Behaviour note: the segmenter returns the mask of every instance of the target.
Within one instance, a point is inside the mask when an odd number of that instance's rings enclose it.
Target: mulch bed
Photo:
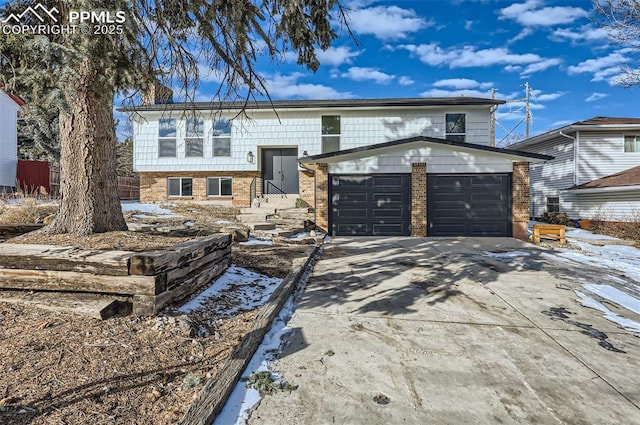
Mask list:
[[[220,317],[200,311],[183,315],[170,308],[156,318],[120,317],[104,321],[0,302],[0,423],[20,424],[174,424],[180,419],[209,377],[215,374],[250,327],[257,310],[241,312],[230,318]],[[307,247],[251,246],[233,245],[232,263],[271,276],[284,277],[291,268],[293,259],[302,257]],[[113,238],[88,247],[107,246],[130,250],[131,244],[113,245]],[[130,236],[119,235],[126,241]],[[77,237],[72,244],[79,245]]]

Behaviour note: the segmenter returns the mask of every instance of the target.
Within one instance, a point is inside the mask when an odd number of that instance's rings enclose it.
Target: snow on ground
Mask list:
[[[268,239],[260,239],[252,237],[249,237],[248,241],[238,243],[241,245],[273,245],[273,241]]]
[[[625,329],[636,333],[640,335],[640,323],[637,322],[614,313],[603,304],[595,300],[594,298],[579,291],[576,292],[579,298],[579,302],[584,306],[592,308],[601,311],[606,319],[618,324]]]
[[[243,268],[232,265],[227,269],[225,273],[212,283],[212,285],[201,293],[195,298],[182,306],[179,310],[186,313],[202,307],[213,308],[214,312],[223,317],[230,317],[240,311],[250,310],[264,304],[283,279],[259,274]],[[207,300],[215,300],[216,302],[209,304]]]
[[[163,208],[156,204],[145,203],[135,202],[137,201],[130,202],[122,201],[121,203],[123,212],[134,211],[139,211],[143,214],[137,214],[133,217],[140,218],[156,217],[161,218],[176,218],[181,216],[173,214],[171,210]]]

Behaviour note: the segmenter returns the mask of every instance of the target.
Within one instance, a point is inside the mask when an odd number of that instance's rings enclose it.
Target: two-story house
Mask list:
[[[246,206],[260,194],[284,194],[301,198],[316,209],[317,224],[334,234],[375,235],[467,235],[524,236],[528,217],[528,162],[549,159],[543,155],[514,152],[492,146],[492,114],[502,101],[469,97],[380,99],[308,100],[238,103],[170,103],[166,94],[160,99],[134,108],[134,170],[140,174],[142,201],[210,200]],[[244,108],[247,116],[237,115]]]
[[[640,118],[630,118],[594,117],[590,119],[576,122],[544,133],[510,146],[510,149],[554,156],[553,160],[531,166],[531,212],[533,217],[539,217],[545,212],[565,212],[572,219],[582,218],[589,219],[597,217],[611,221],[623,221],[636,218],[640,212]]]
[[[17,153],[17,124],[18,114],[21,108],[25,103],[20,97],[10,94],[3,90],[4,86],[0,82],[0,190],[10,190],[16,186],[16,174],[18,158]]]

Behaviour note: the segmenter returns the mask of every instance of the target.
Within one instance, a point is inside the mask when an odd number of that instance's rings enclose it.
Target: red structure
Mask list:
[[[25,193],[29,194],[38,193],[39,187],[43,187],[49,195],[51,190],[50,183],[50,167],[48,161],[18,160],[17,171],[17,179],[19,188]]]

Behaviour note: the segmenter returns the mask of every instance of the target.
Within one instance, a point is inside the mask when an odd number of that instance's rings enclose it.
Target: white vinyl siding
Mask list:
[[[624,135],[634,134],[631,132],[618,131],[602,132],[593,132],[579,131],[579,157],[578,184],[581,184],[629,169],[630,168],[640,165],[640,152],[624,152]]]
[[[299,152],[307,151],[309,156],[321,153],[322,115],[340,115],[340,149],[343,150],[421,135],[445,139],[445,114],[450,113],[464,113],[466,128],[465,142],[490,145],[490,105],[481,107],[395,108],[380,108],[361,110],[353,110],[346,108],[324,108],[320,110],[282,110],[276,114],[271,110],[248,111],[249,119],[237,118],[231,122],[230,156],[213,156],[213,122],[221,117],[219,111],[203,113],[204,125],[204,135],[203,157],[185,157],[185,139],[184,120],[174,111],[172,117],[178,117],[177,158],[158,158],[158,119],[168,114],[160,112],[139,112],[143,115],[134,122],[134,169],[138,172],[207,171],[259,171],[260,161],[247,162],[247,153],[252,151],[258,158],[262,147],[297,147]],[[222,111],[223,115],[230,119],[237,114],[233,111]]]
[[[8,95],[0,90],[0,186],[14,187],[16,183],[17,157],[17,115],[19,107]]]

